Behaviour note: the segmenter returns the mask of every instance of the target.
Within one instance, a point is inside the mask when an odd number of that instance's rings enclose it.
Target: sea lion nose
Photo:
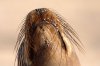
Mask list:
[[[38,8],[40,9],[36,9],[36,13],[39,15],[45,14],[44,13],[48,10],[45,8]]]

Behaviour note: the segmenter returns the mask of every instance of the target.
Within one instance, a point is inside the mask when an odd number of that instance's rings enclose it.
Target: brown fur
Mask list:
[[[45,8],[38,8],[40,9],[36,9],[30,12],[27,16],[25,22],[22,27],[18,36],[18,38],[17,42],[18,50],[17,56],[18,64],[17,66],[80,66],[80,64],[76,54],[74,50],[74,48],[73,44],[74,44],[81,50],[82,48],[80,44],[81,43],[78,37],[75,32],[67,22],[66,24],[66,21],[61,17],[57,14],[49,9]]]

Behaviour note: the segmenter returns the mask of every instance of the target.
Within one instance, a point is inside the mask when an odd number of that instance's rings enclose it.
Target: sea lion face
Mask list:
[[[56,16],[53,12],[46,8],[39,8],[41,9],[36,9],[32,11],[28,14],[26,22],[27,24],[26,23],[27,35],[28,37],[32,39],[30,40],[35,40],[31,43],[34,43],[35,49],[33,50],[37,51],[38,48],[39,50],[40,45],[46,44],[44,43],[46,42],[47,44],[51,44],[49,43],[53,41],[54,43],[53,39],[54,41],[54,36],[57,36],[56,40],[58,38],[60,38],[56,35],[58,35],[58,31],[59,29],[57,28],[61,27],[59,25],[60,22],[57,21],[57,17]]]
[[[67,22],[59,16],[57,14],[46,8],[38,8],[40,9],[36,9],[28,13],[28,14],[21,30],[19,34],[18,42],[21,43],[23,40],[23,43],[24,47],[19,47],[23,49],[24,50],[19,50],[19,55],[17,56],[22,57],[26,60],[24,60],[20,58],[18,58],[19,62],[20,63],[25,63],[29,66],[80,66],[80,64],[76,54],[74,51],[72,43],[77,44],[75,45],[79,48],[81,48],[81,45],[77,42],[76,38],[77,39],[79,40],[77,36],[74,31],[68,23],[64,23]],[[20,53],[20,51],[23,51],[23,54]],[[20,64],[18,65],[21,66]]]

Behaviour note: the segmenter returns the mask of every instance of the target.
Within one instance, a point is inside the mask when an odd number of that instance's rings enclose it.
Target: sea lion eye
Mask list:
[[[32,24],[32,28],[33,30],[36,29],[36,25],[34,24]]]

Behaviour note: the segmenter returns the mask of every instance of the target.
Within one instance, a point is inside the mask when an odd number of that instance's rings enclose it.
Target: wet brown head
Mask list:
[[[74,44],[79,48],[81,48],[81,45],[79,43],[80,41],[75,32],[67,22],[66,24],[66,21],[60,16],[54,12],[49,9],[45,8],[38,8],[40,9],[36,9],[30,12],[27,16],[25,22],[22,27],[22,29],[21,29],[18,37],[17,44],[19,44],[18,53],[18,59],[17,57],[18,61],[18,66],[80,66],[80,64],[76,54],[74,50],[73,44]]]

